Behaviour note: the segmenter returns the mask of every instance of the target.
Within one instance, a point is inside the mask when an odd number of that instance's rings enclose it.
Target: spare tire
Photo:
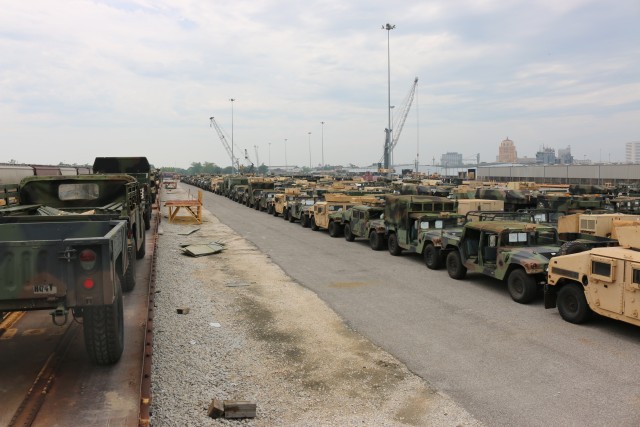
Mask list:
[[[569,241],[562,244],[557,255],[559,256],[563,255],[567,255],[574,254],[590,250],[586,244],[579,241]]]

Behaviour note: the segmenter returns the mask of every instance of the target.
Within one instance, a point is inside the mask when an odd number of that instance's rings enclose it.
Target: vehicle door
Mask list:
[[[593,304],[601,309],[620,314],[623,312],[623,293],[625,290],[624,261],[612,258],[596,255],[590,255],[590,274],[588,286],[592,287],[589,293],[593,298]]]
[[[640,263],[629,262],[626,266],[625,270],[624,293],[624,315],[628,317],[637,319],[640,318]]]

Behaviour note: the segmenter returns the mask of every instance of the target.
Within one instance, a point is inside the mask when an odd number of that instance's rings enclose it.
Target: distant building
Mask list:
[[[444,167],[463,167],[463,157],[461,153],[452,152],[448,152],[441,155],[441,165]]]
[[[543,146],[536,154],[536,163],[539,164],[552,165],[556,163],[556,156],[555,149],[548,147]]]
[[[640,141],[630,142],[626,143],[625,158],[626,163],[640,163]]]
[[[517,162],[517,153],[516,148],[512,140],[511,141],[508,137],[500,143],[499,150],[499,154],[496,158],[497,162],[504,163],[513,163]]]
[[[557,159],[558,163],[567,165],[572,164],[573,164],[573,157],[571,154],[571,149],[568,145],[566,149],[558,149],[558,157]]]

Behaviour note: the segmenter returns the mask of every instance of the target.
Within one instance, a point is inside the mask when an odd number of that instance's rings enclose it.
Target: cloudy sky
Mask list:
[[[640,141],[640,2],[636,0],[404,0],[400,1],[356,0],[254,0],[250,1],[156,0],[36,0],[22,1],[0,0],[0,162],[39,163],[92,163],[95,156],[147,156],[154,165],[187,167],[193,162],[211,162],[227,167],[230,159],[209,120],[212,115],[231,141],[233,103],[233,149],[267,165],[315,165],[324,163],[367,165],[381,160],[387,119],[387,39],[390,35],[391,103],[398,114],[416,76],[419,80],[416,96],[394,153],[395,163],[414,163],[418,152],[421,164],[437,163],[442,153],[454,150],[469,159],[479,153],[482,161],[495,161],[500,141],[507,137],[515,142],[519,156],[534,157],[539,147],[567,148],[578,159],[623,161],[625,142]],[[380,27],[388,22],[397,26],[389,33]]]

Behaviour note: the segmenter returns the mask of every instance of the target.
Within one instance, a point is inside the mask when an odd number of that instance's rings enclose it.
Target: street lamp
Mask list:
[[[287,149],[286,142],[287,144],[287,140],[285,137],[284,141],[285,157],[285,172],[288,168],[287,153]]]
[[[386,132],[385,147],[384,157],[385,169],[389,168],[391,144],[391,134],[392,130],[391,123],[391,115],[390,92],[390,31],[396,27],[388,23],[381,28],[388,31],[388,127]]]
[[[232,176],[234,173],[234,158],[235,160],[234,153],[234,111],[233,104],[235,100],[234,98],[230,98],[231,105],[232,119],[231,135],[232,149]]]
[[[325,122],[323,121],[321,121],[321,145],[322,165],[323,169],[325,165],[324,158],[324,126]]]
[[[308,139],[309,157],[309,166],[310,170],[312,168],[311,151],[311,145],[310,140],[311,132],[308,132]]]
[[[269,155],[269,171],[270,173],[271,165],[271,161],[270,152],[271,142],[268,143],[269,149],[268,153]]]

